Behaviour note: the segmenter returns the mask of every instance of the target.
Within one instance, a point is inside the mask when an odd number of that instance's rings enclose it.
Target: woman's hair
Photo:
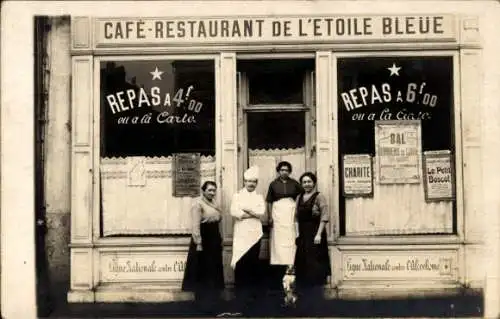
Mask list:
[[[213,181],[205,181],[202,186],[201,188],[204,192],[208,187],[210,185],[211,185],[215,187],[216,188],[217,188],[217,184]]]
[[[300,181],[301,184],[304,177],[308,177],[312,180],[315,185],[316,185],[317,181],[317,178],[315,174],[311,172],[307,172],[303,173],[300,177],[299,181]]]
[[[285,166],[286,166],[291,174],[292,170],[292,166],[291,163],[290,163],[286,161],[281,161],[281,163],[280,161],[276,167],[276,171],[279,172],[282,167]]]

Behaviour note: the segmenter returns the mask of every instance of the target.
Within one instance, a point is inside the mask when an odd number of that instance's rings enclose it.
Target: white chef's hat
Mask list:
[[[244,179],[247,180],[258,180],[259,176],[259,170],[258,166],[253,166],[249,168],[244,172]]]

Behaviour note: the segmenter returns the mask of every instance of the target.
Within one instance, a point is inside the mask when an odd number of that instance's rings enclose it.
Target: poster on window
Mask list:
[[[185,196],[196,197],[200,195],[201,173],[200,164],[200,154],[196,153],[174,153],[173,180],[172,178],[173,186],[173,197],[183,197]]]
[[[136,156],[126,157],[127,163],[127,177],[128,181],[127,186],[146,186],[146,170],[145,157]]]
[[[378,169],[378,180],[380,184],[416,184],[420,183],[421,129],[420,119],[413,121],[375,121],[375,133],[376,153]]]
[[[450,150],[441,150],[439,151],[425,151],[423,155],[423,163],[424,183],[425,197],[426,201],[442,201],[453,200],[455,196],[454,189],[455,191],[454,182],[454,168],[452,162]]]
[[[351,154],[343,156],[343,184],[344,196],[349,197],[356,197],[369,196],[373,195],[372,158],[369,154]]]

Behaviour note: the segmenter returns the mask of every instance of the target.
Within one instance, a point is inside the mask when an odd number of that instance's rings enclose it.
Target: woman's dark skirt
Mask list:
[[[319,225],[317,222],[299,222],[299,238],[297,238],[297,247],[295,259],[295,271],[297,287],[299,288],[312,288],[312,287],[325,285],[327,278],[331,273],[330,260],[328,250],[326,231],[323,231],[320,244],[314,244],[314,238]]]
[[[219,222],[211,223],[200,223],[200,230],[202,241],[202,251],[197,251],[195,242],[191,239],[182,287],[183,291],[195,292],[197,295],[202,294],[217,294],[224,289],[223,263],[222,260],[222,241],[219,229]]]

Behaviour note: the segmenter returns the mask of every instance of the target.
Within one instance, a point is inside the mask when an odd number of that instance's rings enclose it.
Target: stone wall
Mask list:
[[[71,127],[70,117],[71,93],[71,67],[70,44],[70,17],[54,17],[50,19],[51,28],[47,36],[47,48],[49,76],[45,86],[48,90],[47,120],[45,130],[45,161],[44,165],[45,185],[46,223],[47,229],[45,246],[49,265],[49,275],[51,294],[64,296],[69,286],[70,272],[70,256],[69,252],[70,232],[70,181],[71,171],[70,167]]]

